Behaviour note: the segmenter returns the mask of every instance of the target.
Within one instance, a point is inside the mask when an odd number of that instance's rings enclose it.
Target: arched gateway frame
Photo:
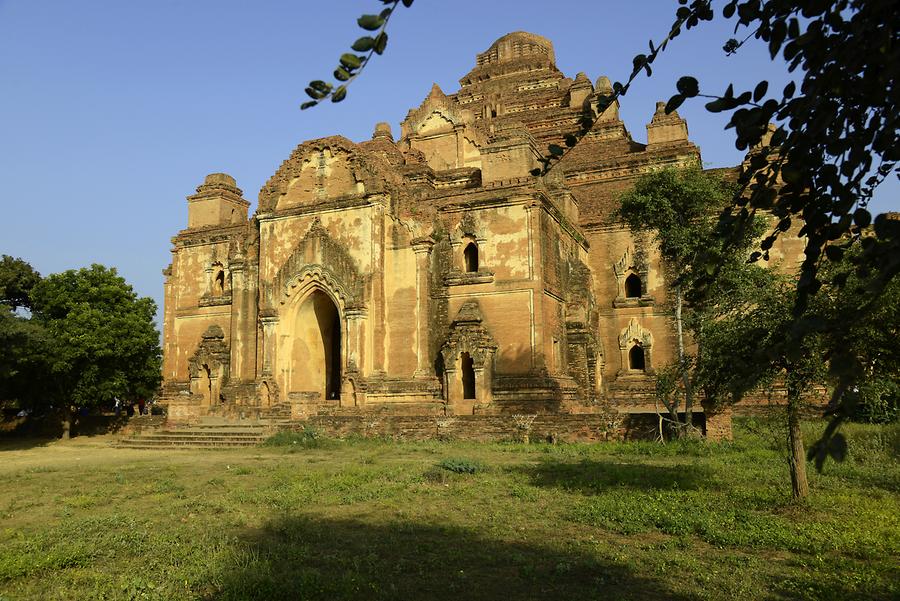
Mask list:
[[[339,312],[331,298],[321,290],[315,289],[304,298],[300,304],[294,326],[294,336],[291,342],[291,376],[288,390],[302,392],[319,392],[322,399],[339,399],[341,378],[341,326]]]
[[[277,352],[275,373],[281,376],[280,384],[287,393],[289,399],[313,401],[340,400],[342,380],[345,369],[345,329],[340,302],[330,291],[311,281],[302,291],[298,291],[282,310],[277,329]]]
[[[451,325],[449,336],[441,348],[440,364],[443,373],[445,400],[454,407],[454,412],[469,413],[473,411],[475,402],[489,405],[492,400],[492,365],[497,346],[493,338],[483,324],[484,319],[477,300],[469,300],[462,305]]]

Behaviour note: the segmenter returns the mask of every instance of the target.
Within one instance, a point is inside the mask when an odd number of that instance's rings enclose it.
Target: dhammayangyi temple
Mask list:
[[[300,143],[260,190],[255,214],[232,176],[209,174],[188,201],[188,226],[173,238],[172,263],[165,271],[163,402],[173,423],[195,421],[206,416],[279,419],[292,423],[309,423],[337,433],[372,431],[385,435],[425,436],[445,430],[462,437],[503,438],[525,423],[538,436],[588,440],[653,433],[658,425],[654,370],[677,358],[672,304],[653,235],[634,233],[616,218],[617,200],[641,175],[664,167],[701,166],[701,150],[690,141],[686,121],[659,102],[646,127],[646,143],[633,140],[614,103],[601,111],[597,99],[613,91],[606,76],[593,83],[581,72],[571,79],[557,69],[550,40],[520,31],[503,36],[482,53],[451,94],[434,84],[419,106],[409,111],[396,135],[387,123],[376,124],[371,139],[358,142],[335,136]],[[565,135],[578,133],[583,117],[597,118],[591,130],[544,176],[531,175],[551,143],[563,146]],[[695,421],[712,438],[730,436],[730,414],[697,404]],[[769,252],[773,260],[795,261],[803,246],[795,237],[783,236]],[[724,177],[736,177],[736,169],[717,169]]]

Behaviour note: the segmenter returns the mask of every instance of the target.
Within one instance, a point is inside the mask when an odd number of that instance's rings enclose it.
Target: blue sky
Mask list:
[[[355,26],[356,16],[381,9],[378,0],[182,0],[131,1],[113,0],[0,0],[0,253],[24,258],[45,274],[97,263],[117,267],[138,292],[162,302],[162,269],[169,263],[170,238],[186,225],[186,200],[207,173],[222,171],[234,175],[254,209],[258,191],[296,145],[308,139],[339,133],[357,142],[369,138],[377,121],[389,121],[396,135],[408,110],[417,107],[435,81],[448,93],[458,90],[458,80],[474,66],[475,55],[508,31],[527,30],[552,39],[559,69],[571,77],[583,70],[592,81],[605,74],[614,81],[627,79],[633,54],[646,51],[648,40],[664,38],[678,4],[673,0],[633,0],[629,2],[497,0],[416,1],[411,9],[399,9],[391,23],[388,49],[352,87],[345,102],[300,112],[307,81],[330,75],[338,56],[363,32]],[[703,89],[721,92],[732,80],[739,90],[751,88],[760,78],[783,86],[786,75],[760,46],[745,47],[737,57],[725,57],[720,46],[732,33],[725,22],[713,22],[678,37],[655,65],[653,78],[641,78],[623,100],[621,115],[635,139],[642,142],[656,101],[669,98],[680,75],[697,76]],[[680,108],[708,166],[731,166],[742,160],[722,116],[706,113],[699,101]],[[890,180],[871,207],[876,211],[899,210],[897,180]]]

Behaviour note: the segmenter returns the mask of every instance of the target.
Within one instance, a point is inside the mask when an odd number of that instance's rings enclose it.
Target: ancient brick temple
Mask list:
[[[232,176],[212,173],[188,200],[188,227],[173,238],[172,263],[165,271],[164,395],[171,419],[191,419],[201,415],[288,412],[295,418],[324,414],[420,416],[492,416],[534,414],[549,416],[597,415],[614,408],[623,413],[653,413],[653,369],[673,359],[674,334],[664,278],[651,239],[634,235],[613,218],[618,195],[642,174],[664,166],[700,165],[700,149],[689,141],[687,124],[675,113],[665,115],[660,104],[646,127],[647,144],[633,140],[613,105],[605,110],[590,133],[545,178],[529,175],[549,145],[576,131],[581,116],[597,112],[597,96],[612,91],[608,78],[567,77],[556,68],[552,44],[540,36],[519,32],[502,37],[483,53],[452,95],[434,85],[419,107],[409,111],[396,138],[387,124],[377,124],[371,140],[356,143],[337,135],[300,144],[262,188],[254,216]]]

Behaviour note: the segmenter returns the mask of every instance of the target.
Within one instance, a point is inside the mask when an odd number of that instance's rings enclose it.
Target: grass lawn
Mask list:
[[[40,445],[0,444],[0,600],[103,599],[329,599],[553,599],[900,599],[900,428],[849,426],[851,460],[828,464],[823,475],[810,470],[812,497],[806,505],[791,505],[788,472],[771,427],[759,421],[738,422],[734,443],[546,445],[311,440],[300,435],[282,445],[230,451],[142,451],[110,448],[108,438],[88,438]],[[822,424],[806,424],[807,441],[812,441]]]

